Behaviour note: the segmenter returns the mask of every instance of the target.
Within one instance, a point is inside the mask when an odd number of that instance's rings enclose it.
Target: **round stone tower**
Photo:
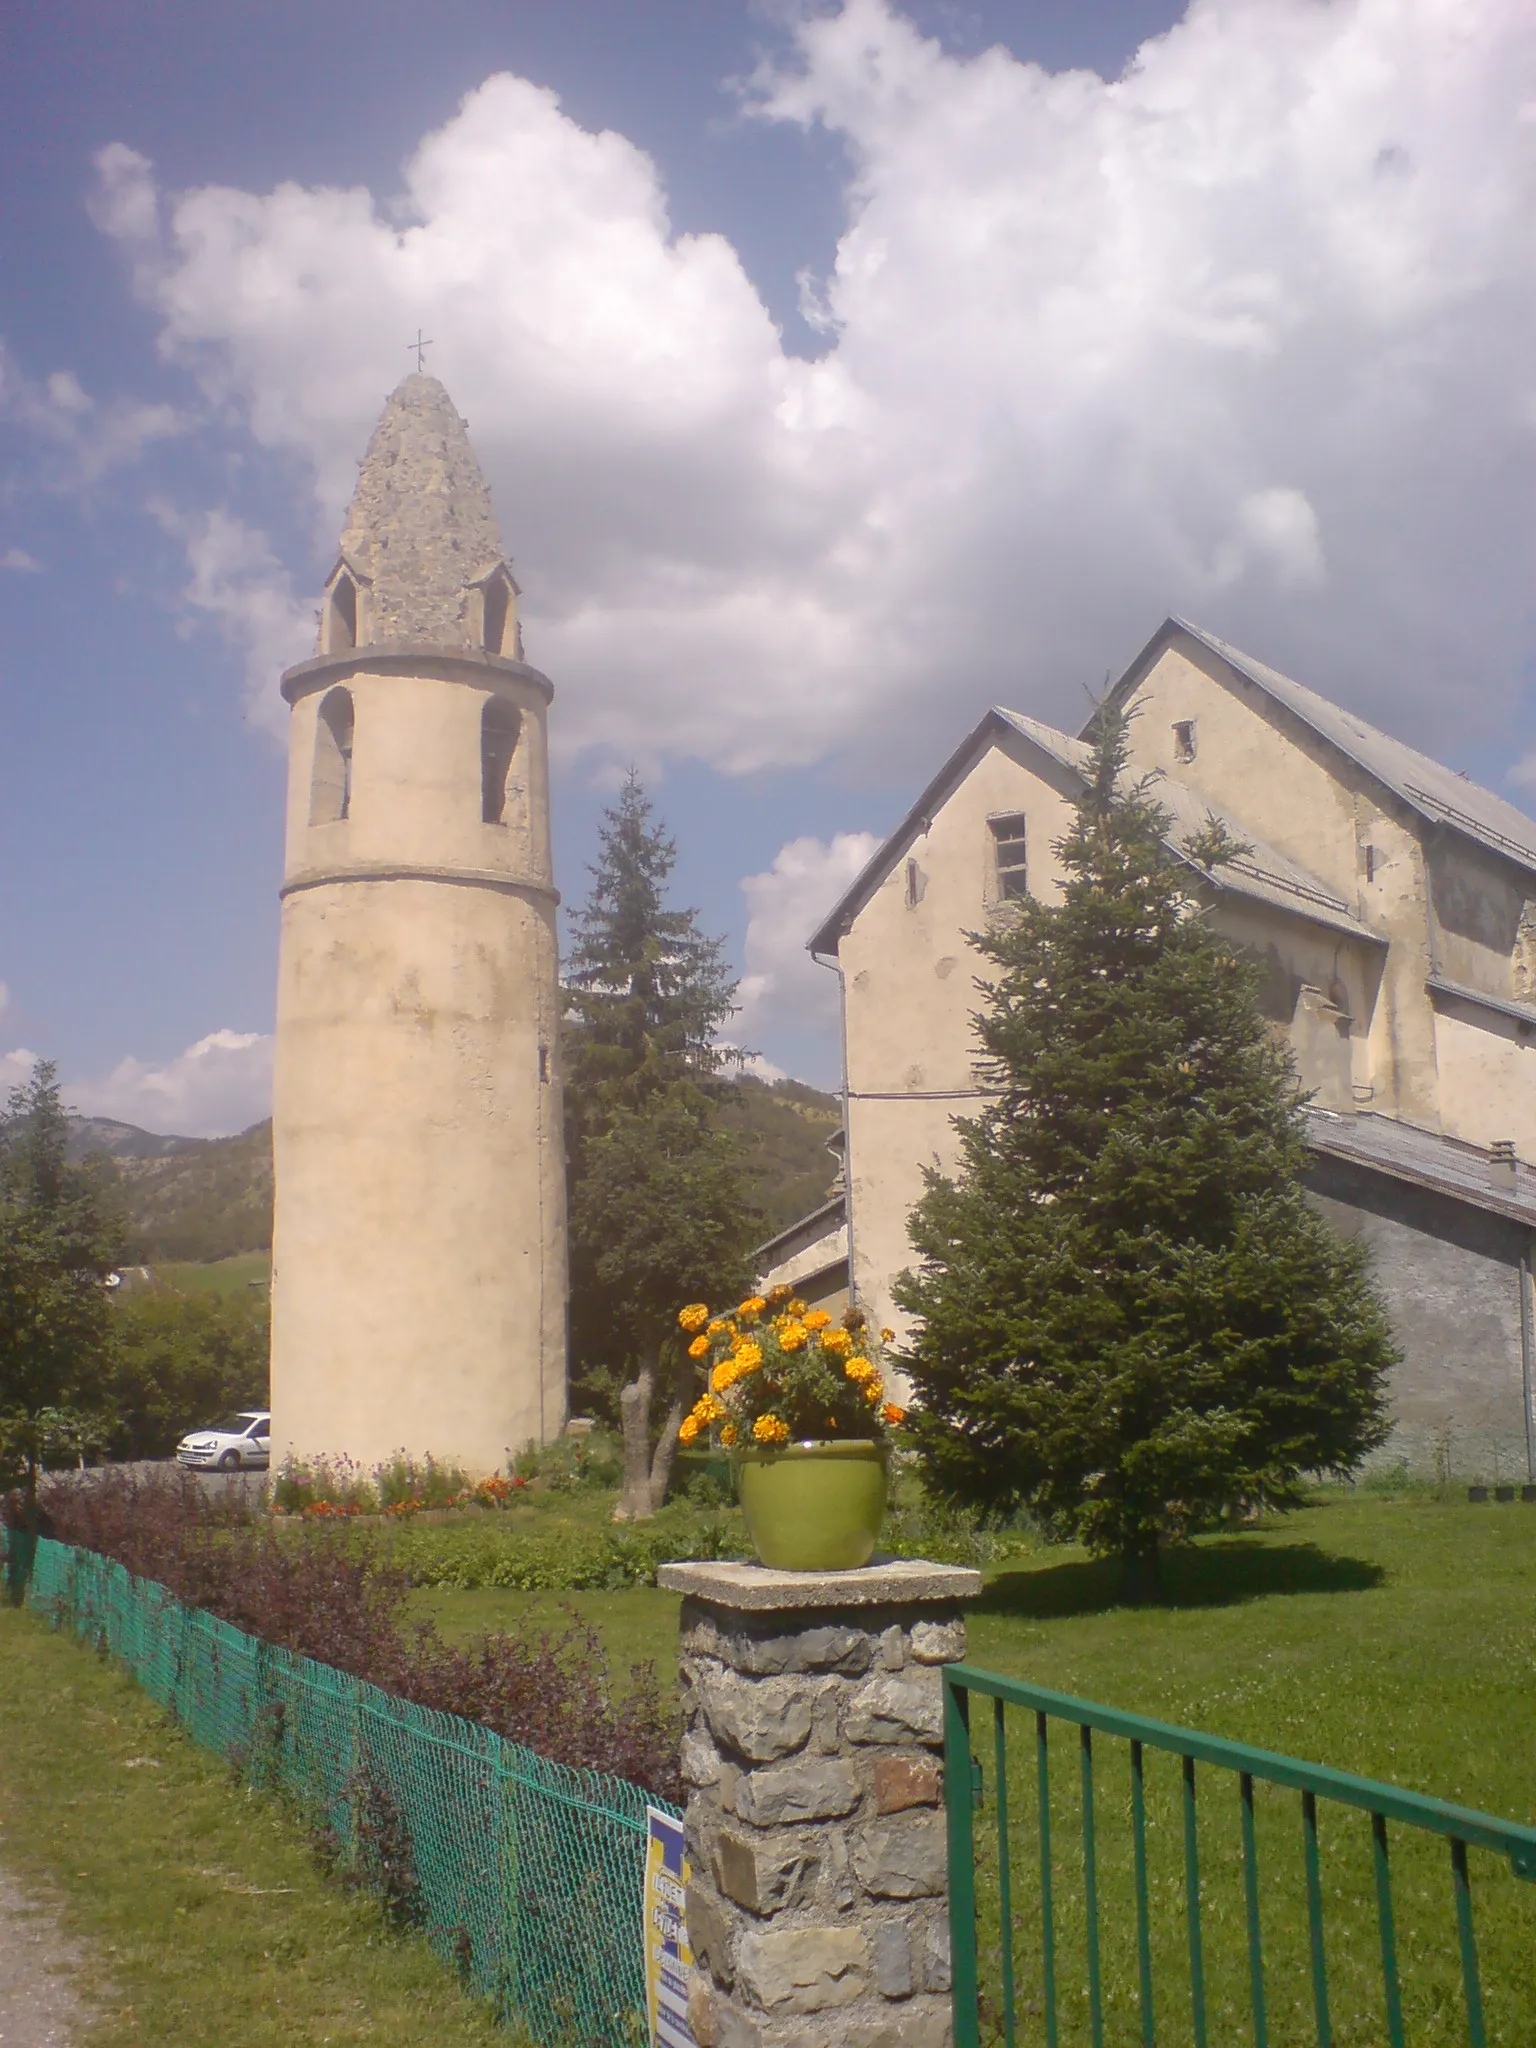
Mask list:
[[[317,656],[287,671],[281,687],[292,708],[276,1037],[272,1377],[274,1459],[345,1456],[370,1467],[402,1449],[488,1473],[524,1442],[553,1437],[565,1422],[565,1228],[556,905],[551,866],[546,722],[552,684],[522,660],[515,585],[465,424],[437,379],[413,373],[390,396],[366,455],[323,603]]]

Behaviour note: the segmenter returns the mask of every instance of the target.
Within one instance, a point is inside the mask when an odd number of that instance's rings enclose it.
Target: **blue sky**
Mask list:
[[[8,172],[0,226],[0,1040],[57,1059],[81,1103],[163,1128],[230,1129],[260,1113],[274,979],[282,775],[275,670],[298,653],[354,463],[419,320],[481,452],[525,590],[528,652],[556,681],[556,862],[566,895],[580,895],[599,809],[621,765],[638,759],[680,844],[679,883],[747,972],[744,1034],[785,1070],[835,1078],[829,992],[797,957],[799,939],[987,701],[1075,725],[1088,690],[1180,609],[1519,800],[1530,758],[1532,16],[1514,0],[1210,0],[1190,12],[1159,4],[733,6],[726,0],[564,5],[62,4],[5,14],[0,71]]]

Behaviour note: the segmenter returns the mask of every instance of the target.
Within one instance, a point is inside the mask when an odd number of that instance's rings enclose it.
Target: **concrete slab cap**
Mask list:
[[[692,1562],[665,1564],[658,1569],[658,1586],[730,1609],[761,1611],[908,1605],[920,1603],[952,1603],[976,1598],[983,1588],[979,1571],[914,1559],[878,1559],[856,1571],[794,1572],[735,1562]]]

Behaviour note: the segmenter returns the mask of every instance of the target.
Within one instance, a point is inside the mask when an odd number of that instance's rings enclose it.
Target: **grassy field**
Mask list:
[[[1372,1776],[1536,1824],[1536,1507],[1487,1505],[1363,1491],[1321,1494],[1316,1505],[1238,1537],[1205,1539],[1167,1559],[1163,1606],[1139,1611],[1117,1605],[1115,1568],[1072,1548],[1041,1549],[1030,1558],[988,1572],[986,1590],[970,1624],[970,1660],[991,1670]],[[531,1611],[552,1616],[567,1605],[599,1629],[617,1669],[649,1657],[664,1674],[675,1661],[677,1600],[650,1587],[605,1593],[423,1590],[413,1600],[449,1634],[508,1624]],[[590,1522],[603,1508],[577,1499],[571,1517]],[[518,1510],[532,1529],[549,1515],[546,1510]]]
[[[258,1250],[208,1262],[175,1261],[158,1263],[153,1267],[155,1279],[185,1294],[209,1293],[242,1295],[269,1280],[271,1261],[270,1252]]]
[[[440,2043],[512,2048],[518,2037],[493,2025],[419,1940],[391,1932],[376,1905],[324,1876],[296,1822],[272,1800],[243,1790],[225,1767],[192,1746],[126,1676],[31,1615],[0,1604],[0,1860],[24,1888],[33,1884],[61,1901],[66,1929],[85,1943],[94,1965],[85,1985],[102,2016],[88,2036],[94,2048],[318,2048],[325,2044],[389,2042],[392,2048],[439,2048]]]
[[[1147,1611],[1117,1605],[1115,1568],[1072,1550],[1043,1550],[992,1571],[970,1625],[970,1661],[1008,1675],[1536,1824],[1536,1508],[1364,1492],[1323,1494],[1312,1508],[1237,1537],[1205,1540],[1167,1560],[1164,1605]],[[1383,2043],[1369,1831],[1362,1819],[1325,1808],[1322,1827],[1335,2048],[1376,2048]],[[1398,1833],[1393,1847],[1399,1947],[1414,2043],[1464,2042],[1451,1887],[1444,1846]],[[1298,1799],[1260,1788],[1257,1804],[1271,2048],[1314,2043]],[[1202,1897],[1213,2042],[1250,2041],[1236,1783],[1208,1772],[1201,1804]],[[567,1596],[437,1591],[415,1596],[449,1633],[570,1606],[599,1629],[619,1670],[648,1655],[665,1674],[675,1658],[676,1600],[651,1589]],[[1103,1742],[1096,1762],[1106,2042],[1139,2044],[1125,1746]],[[1536,1951],[1536,1886],[1516,1883],[1502,1864],[1477,1853],[1472,1862],[1490,2042],[1528,2045],[1536,2036],[1530,1955]],[[1158,2039],[1190,2040],[1179,1781],[1171,1760],[1149,1757],[1147,1785]],[[1057,1728],[1052,1802],[1061,2048],[1089,2042],[1076,1738]],[[1010,1712],[1010,1802],[1021,2043],[1044,2039],[1039,1972],[1034,1730],[1030,1715]],[[1000,1973],[995,1881],[983,1876],[983,1964],[996,1994]],[[988,1873],[995,1853],[995,1799],[989,1794],[981,1825]]]

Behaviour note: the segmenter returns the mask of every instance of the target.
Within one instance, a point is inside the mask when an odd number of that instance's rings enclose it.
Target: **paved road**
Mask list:
[[[75,1986],[83,1958],[82,1949],[63,1934],[55,1909],[28,1897],[0,1869],[0,2048],[73,2048],[93,2014]]]

